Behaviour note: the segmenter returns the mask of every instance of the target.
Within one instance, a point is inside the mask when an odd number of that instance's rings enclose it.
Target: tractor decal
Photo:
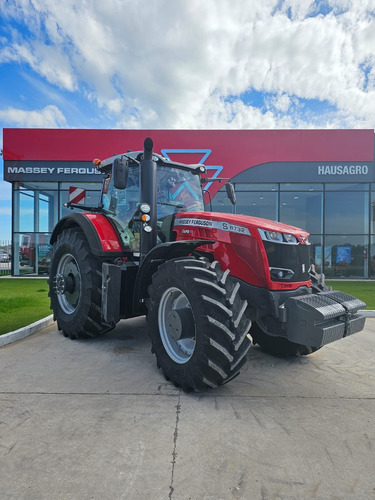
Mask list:
[[[204,219],[194,218],[176,218],[175,226],[186,226],[207,227],[224,231],[238,233],[246,235],[251,236],[249,229],[245,227],[229,223],[225,221],[216,221]]]

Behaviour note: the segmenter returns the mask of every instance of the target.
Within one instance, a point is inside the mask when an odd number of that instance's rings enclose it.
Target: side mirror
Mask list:
[[[127,185],[129,168],[128,165],[128,160],[124,157],[116,158],[113,163],[113,181],[115,189],[125,189]]]
[[[236,205],[236,197],[235,190],[233,185],[230,181],[225,184],[225,186],[227,195],[229,199],[233,205]]]

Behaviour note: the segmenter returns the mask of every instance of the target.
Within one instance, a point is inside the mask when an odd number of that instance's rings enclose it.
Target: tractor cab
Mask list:
[[[153,154],[152,159],[153,164],[148,177],[141,174],[142,153],[132,153],[112,158],[100,164],[99,168],[105,175],[102,191],[100,207],[116,228],[121,238],[124,248],[134,253],[140,252],[141,233],[151,233],[156,226],[156,244],[170,241],[174,215],[179,212],[186,211],[204,211],[204,202],[200,176],[205,170],[202,165],[186,165],[171,162],[159,155]],[[147,194],[147,188],[154,184],[153,192]],[[155,175],[157,182],[152,181]]]

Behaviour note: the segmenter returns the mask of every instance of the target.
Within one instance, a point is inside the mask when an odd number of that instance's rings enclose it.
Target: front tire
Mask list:
[[[77,228],[73,228],[62,231],[58,236],[53,248],[50,268],[49,285],[49,294],[51,301],[51,308],[54,314],[54,318],[57,322],[58,329],[63,331],[63,335],[72,339],[94,337],[106,332],[109,328],[103,325],[101,319],[101,261],[91,255],[87,241],[81,231]]]
[[[268,334],[263,331],[258,324],[253,323],[250,334],[251,334],[254,344],[258,344],[264,352],[279,357],[287,357],[307,355],[317,351],[321,347],[314,347],[307,345],[293,343],[285,338],[281,337],[275,337]],[[315,294],[327,291],[331,291],[333,288],[325,284],[325,278],[324,274],[317,273],[314,265],[312,264],[309,269],[309,277],[311,281],[311,285],[312,293]]]
[[[308,355],[319,349],[319,347],[311,347],[311,346],[294,343],[285,338],[272,336],[266,333],[260,328],[258,324],[253,323],[250,332],[255,346],[257,343],[264,352],[277,357],[290,357]]]
[[[248,303],[239,297],[239,286],[229,275],[229,271],[222,272],[217,262],[210,264],[207,260],[187,257],[168,261],[161,264],[152,279],[152,283],[149,288],[148,313],[147,317],[152,345],[152,351],[156,356],[158,367],[162,369],[165,378],[185,391],[197,391],[221,386],[239,374],[240,369],[246,361],[246,356],[251,344],[247,334],[252,323],[244,315]]]

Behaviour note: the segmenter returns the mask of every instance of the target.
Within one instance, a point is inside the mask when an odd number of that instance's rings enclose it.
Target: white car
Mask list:
[[[8,253],[4,251],[0,251],[0,262],[8,262],[10,261],[10,257]]]

